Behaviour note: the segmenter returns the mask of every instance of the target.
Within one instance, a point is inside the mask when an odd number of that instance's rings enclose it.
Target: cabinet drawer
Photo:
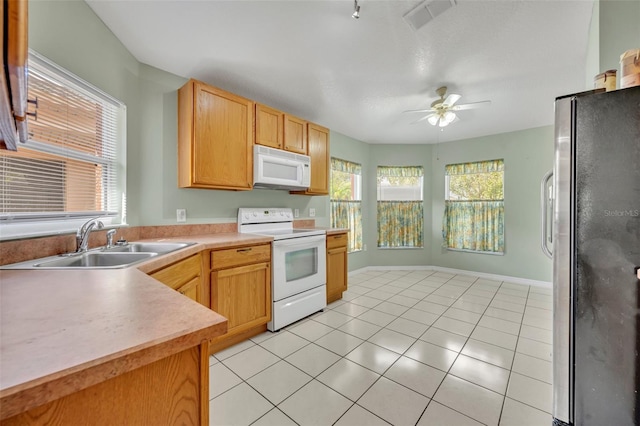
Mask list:
[[[178,289],[179,288],[201,274],[201,266],[200,255],[195,255],[178,262],[170,266],[151,274],[152,277],[174,289]]]
[[[327,249],[329,249],[339,247],[346,247],[347,243],[347,233],[343,233],[339,234],[336,234],[328,236],[327,237],[326,246],[327,244]]]
[[[268,244],[258,246],[244,247],[214,251],[211,252],[211,266],[213,270],[222,269],[240,265],[263,262],[270,262],[271,258],[271,246]]]

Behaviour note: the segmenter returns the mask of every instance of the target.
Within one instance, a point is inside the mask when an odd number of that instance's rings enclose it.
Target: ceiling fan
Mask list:
[[[441,98],[432,102],[429,109],[412,110],[404,111],[406,113],[412,113],[421,112],[428,113],[423,117],[412,123],[413,124],[426,120],[433,126],[445,127],[453,122],[457,117],[455,112],[458,111],[476,108],[488,105],[492,102],[488,100],[473,103],[454,105],[463,96],[456,94],[450,94],[445,98],[447,87],[444,86],[437,89],[436,92]]]

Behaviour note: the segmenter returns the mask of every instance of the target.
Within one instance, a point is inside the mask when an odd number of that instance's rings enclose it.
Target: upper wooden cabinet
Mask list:
[[[291,115],[285,114],[284,117],[284,150],[295,152],[301,154],[308,155],[307,134],[307,123],[306,121]]]
[[[257,144],[279,149],[283,149],[284,130],[284,113],[277,110],[261,104],[256,104],[255,109],[255,143]]]
[[[244,190],[251,190],[253,181],[253,158],[252,149],[254,137],[254,102],[195,80],[190,80],[178,91],[178,173],[179,187]]]
[[[305,191],[295,191],[290,193],[296,194],[309,195],[328,195],[329,191],[330,136],[329,129],[312,123],[308,123],[308,154],[311,159],[311,180],[310,187]]]

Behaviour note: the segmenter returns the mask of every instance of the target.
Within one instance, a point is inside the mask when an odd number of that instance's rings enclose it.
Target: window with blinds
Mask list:
[[[0,151],[0,219],[2,224],[48,219],[56,220],[72,218],[111,217],[113,223],[123,223],[125,218],[124,205],[125,173],[126,106],[120,102],[31,50],[29,57],[28,76],[28,98],[37,100],[36,116],[28,117],[29,141],[19,146],[18,152]]]

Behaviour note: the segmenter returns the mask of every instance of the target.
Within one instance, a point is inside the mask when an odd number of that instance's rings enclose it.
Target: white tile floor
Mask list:
[[[551,355],[552,305],[550,289],[431,271],[392,270],[364,272],[349,278],[349,289],[341,300],[332,304],[323,312],[291,325],[276,333],[267,332],[216,354],[210,361],[210,424],[235,426],[254,425],[420,425],[549,425],[551,421]]]

